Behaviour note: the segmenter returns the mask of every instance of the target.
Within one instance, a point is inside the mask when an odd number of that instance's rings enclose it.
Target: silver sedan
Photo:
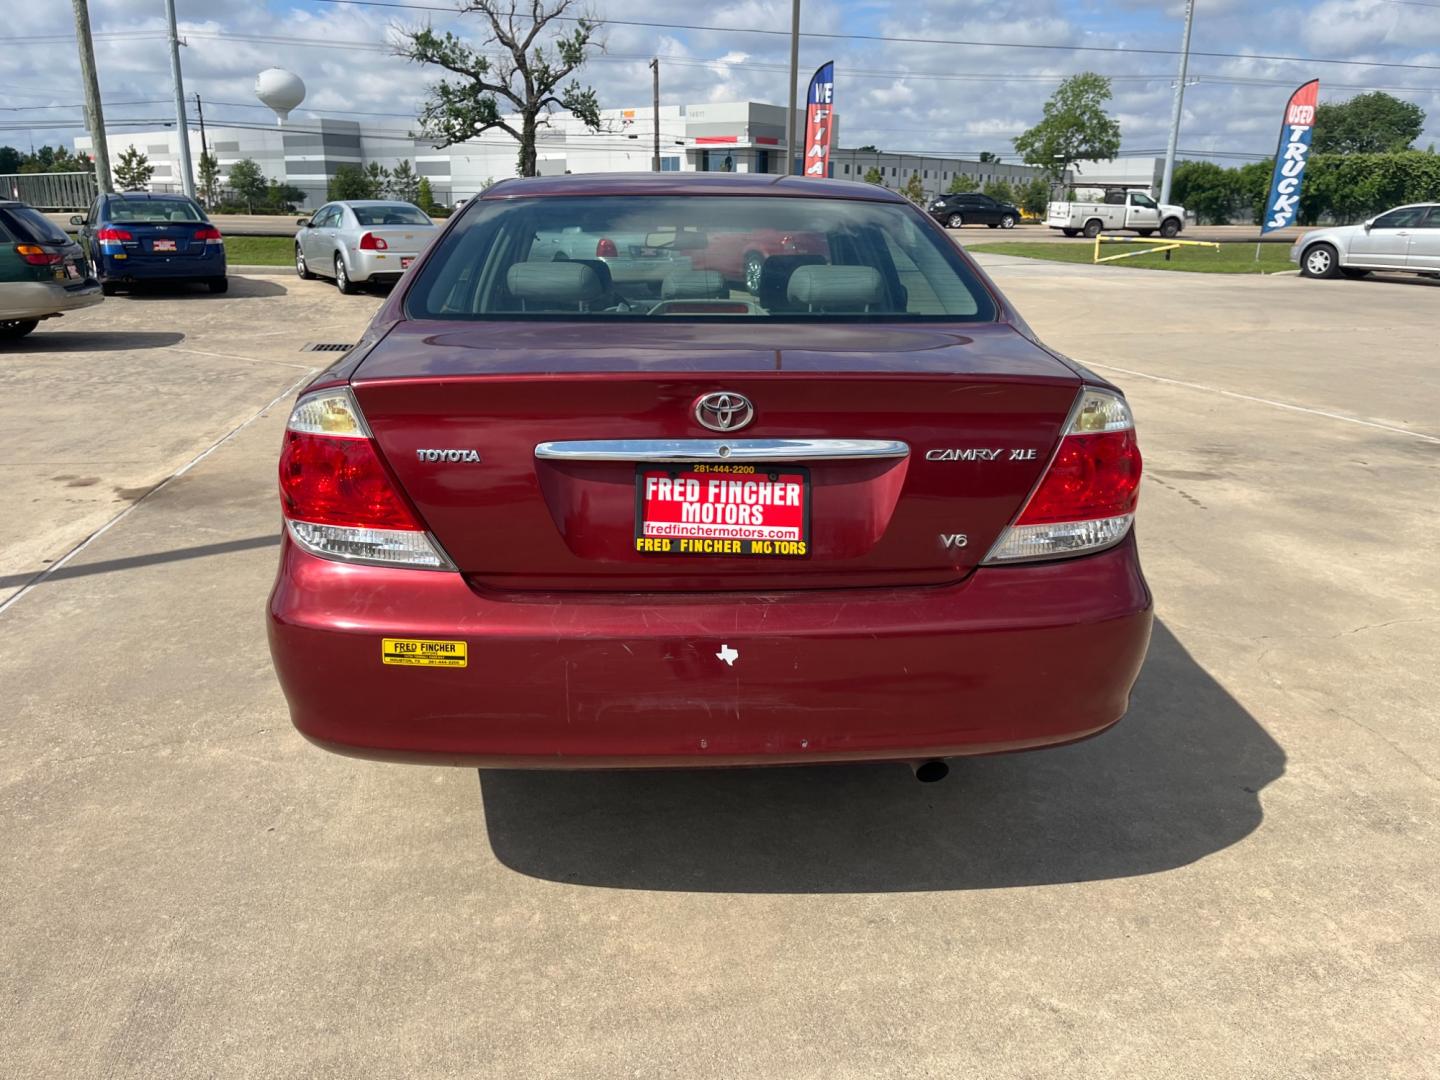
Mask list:
[[[1304,234],[1291,250],[1291,260],[1299,265],[1302,276],[1315,278],[1364,276],[1373,270],[1413,272],[1432,277],[1440,276],[1440,204],[1431,203],[1396,208],[1360,224],[1321,229]]]
[[[353,293],[361,283],[394,283],[437,234],[439,228],[414,204],[390,200],[351,200],[326,203],[310,218],[297,221],[301,227],[295,238],[295,267],[300,278],[332,277],[341,293]]]

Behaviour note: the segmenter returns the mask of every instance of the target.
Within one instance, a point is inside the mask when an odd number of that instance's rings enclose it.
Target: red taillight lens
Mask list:
[[[367,232],[362,237],[358,246],[361,250],[388,250],[388,244],[384,239]]]
[[[205,226],[196,230],[194,234],[194,239],[208,241],[219,241],[223,239],[219,229],[212,226]]]
[[[596,245],[595,258],[618,257],[618,250],[614,241],[609,238],[601,238]]]
[[[98,230],[95,235],[95,238],[100,241],[109,241],[128,242],[133,241],[134,237],[129,231],[121,229],[108,227]]]
[[[1069,435],[1064,438],[1052,463],[1017,523],[1021,525],[1045,524],[1107,518],[1133,513],[1137,502],[1142,463],[1133,429],[1111,432]]]
[[[17,244],[14,249],[27,264],[39,266],[62,264],[64,260],[63,255],[47,251],[39,246],[31,244]]]
[[[287,518],[323,525],[396,530],[420,530],[420,524],[397,491],[368,438],[326,436],[291,431],[286,434],[279,469],[283,512]]]
[[[428,534],[386,469],[354,397],[346,387],[336,387],[301,396],[292,410],[282,450],[279,471],[282,507],[291,539],[305,552],[327,559],[418,569],[454,571],[454,565]]]
[[[984,560],[988,565],[1059,558],[1103,550],[1124,540],[1133,523],[1142,469],[1132,414],[1124,398],[1110,390],[1089,387],[1083,391],[1070,418],[1053,459],[1016,521],[1003,531]]]

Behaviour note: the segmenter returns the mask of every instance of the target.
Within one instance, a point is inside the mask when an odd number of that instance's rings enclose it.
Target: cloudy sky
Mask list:
[[[1164,152],[1184,5],[1125,0],[967,0],[803,0],[801,66],[806,75],[825,59],[835,59],[842,145],[973,156],[981,150],[1013,155],[1010,139],[1037,120],[1044,100],[1063,76],[1088,69],[1112,76],[1125,155]],[[1293,86],[1318,75],[1322,100],[1342,100],[1363,89],[1382,89],[1420,105],[1430,116],[1421,144],[1440,143],[1440,0],[1321,0],[1315,3],[1270,3],[1265,0],[1198,0],[1180,150],[1229,164],[1272,153],[1281,107]],[[270,122],[251,94],[255,72],[276,64],[301,74],[310,92],[296,118],[319,116],[404,123],[435,74],[397,59],[387,49],[398,28],[425,23],[478,36],[479,18],[456,16],[451,0],[402,0],[372,5],[326,0],[179,0],[185,91],[202,95],[207,123]],[[649,56],[662,57],[662,102],[670,104],[747,99],[784,103],[787,91],[789,0],[716,0],[704,5],[669,0],[594,0],[588,7],[604,21],[604,50],[581,73],[607,107],[645,106],[650,98]],[[71,142],[83,120],[70,4],[57,0],[5,0],[8,47],[0,53],[0,146]],[[90,0],[107,122],[152,128],[173,117],[163,0]]]

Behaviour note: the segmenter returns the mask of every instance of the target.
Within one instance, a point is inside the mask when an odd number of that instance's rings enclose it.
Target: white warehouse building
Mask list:
[[[304,191],[306,206],[313,209],[327,200],[328,181],[342,164],[366,166],[373,162],[392,170],[402,160],[409,160],[418,175],[428,178],[435,201],[448,205],[474,196],[493,181],[516,175],[517,142],[498,129],[443,149],[411,135],[414,124],[386,124],[293,116],[282,127],[259,124],[206,125],[205,142],[219,163],[222,186],[235,162],[252,158],[267,177]],[[662,106],[659,113],[661,171],[723,171],[785,173],[786,108],[756,101]],[[601,129],[593,132],[570,113],[555,113],[540,133],[536,149],[540,174],[650,171],[654,146],[653,112],[647,108],[603,110]],[[879,168],[887,186],[898,189],[916,172],[929,195],[945,191],[956,174],[968,175],[978,187],[997,179],[1022,184],[1042,173],[1029,166],[837,148],[831,155],[831,176],[859,181],[870,167]],[[151,190],[180,190],[179,137],[174,130],[108,133],[111,162],[130,145],[140,149],[154,167]],[[191,159],[197,163],[201,152],[200,131],[190,127]],[[90,153],[91,139],[77,136],[75,149]]]

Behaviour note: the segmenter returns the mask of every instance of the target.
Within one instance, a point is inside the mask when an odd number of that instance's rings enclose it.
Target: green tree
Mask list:
[[[370,161],[364,171],[368,181],[370,194],[362,197],[374,199],[387,197],[390,192],[391,174],[389,170],[383,167],[377,161]]]
[[[271,180],[267,184],[263,200],[263,209],[268,212],[280,214],[293,212],[297,206],[305,200],[305,191],[292,185]]]
[[[212,152],[203,151],[198,162],[197,172],[203,201],[208,206],[213,206],[216,202],[218,192],[220,175],[218,159]]]
[[[255,204],[264,199],[267,189],[267,180],[257,163],[252,159],[246,158],[236,162],[230,166],[228,177],[228,185],[238,199],[244,202],[248,212],[253,213]]]
[[[1009,182],[998,179],[985,184],[983,188],[983,193],[998,201],[1013,204],[1017,202],[1015,193]]]
[[[1238,171],[1224,168],[1212,162],[1200,161],[1183,161],[1174,168],[1171,197],[1196,215],[1197,222],[1203,224],[1227,224],[1241,201],[1240,177]]]
[[[925,200],[925,190],[919,172],[912,172],[911,176],[900,189],[900,193],[913,202],[919,204]]]
[[[977,185],[974,177],[958,171],[953,177],[947,189],[947,193],[954,194],[971,192],[976,190]]]
[[[1273,161],[1265,160],[1245,164],[1235,171],[1235,194],[1236,214],[1253,224],[1258,224],[1262,217],[1272,181]]]
[[[10,171],[29,174],[53,172],[70,172],[93,171],[93,161],[84,154],[75,154],[63,147],[54,148],[43,144],[40,149],[28,154],[21,154],[18,167]]]
[[[1317,107],[1312,138],[1312,154],[1392,153],[1406,150],[1422,134],[1427,114],[1416,104],[1398,99],[1384,92],[1377,91],[1359,95],[1343,102],[1321,104]]]
[[[339,200],[368,199],[375,197],[374,181],[366,170],[357,165],[348,163],[340,165],[328,183],[328,200]]]
[[[519,142],[517,170],[521,176],[537,176],[536,135],[554,107],[569,111],[594,132],[600,128],[599,107],[595,91],[568,78],[584,63],[600,24],[586,15],[570,16],[579,0],[468,0],[461,13],[478,13],[489,24],[476,48],[449,31],[439,35],[428,26],[406,31],[398,54],[416,63],[437,66],[456,78],[442,78],[430,88],[418,116],[422,136],[442,148],[499,128]],[[574,29],[546,29],[556,20]],[[512,124],[504,115],[512,114],[518,119]]]
[[[121,152],[116,161],[113,170],[114,183],[120,191],[133,191],[145,188],[153,176],[154,168],[149,162],[146,154],[131,145]]]
[[[1325,215],[1342,223],[1359,221],[1392,207],[1408,203],[1432,201],[1440,187],[1440,154],[1411,150],[1398,153],[1377,154],[1316,155],[1309,158],[1300,205],[1300,222],[1311,225]]]
[[[419,208],[427,214],[431,214],[435,207],[435,201],[431,184],[428,177],[421,176],[418,180],[416,191],[416,198],[413,200]]]
[[[1119,124],[1106,113],[1104,106],[1112,97],[1110,79],[1088,71],[1065,79],[1044,106],[1042,121],[1012,141],[1026,163],[1042,167],[1059,183],[1068,171],[1080,160],[1113,160],[1119,150],[1121,139]]]
[[[388,194],[392,197],[412,203],[418,204],[420,180],[421,180],[408,159],[402,159],[397,164],[391,175]]]
[[[7,146],[0,146],[0,174],[12,174],[18,172],[23,161],[23,155],[13,147]]]
[[[864,182],[884,187],[887,186],[882,171],[876,166],[872,166],[866,172],[863,178]]]
[[[859,146],[857,149],[862,152],[877,153],[879,152],[877,147],[870,144]]]
[[[1016,200],[1021,209],[1030,217],[1044,217],[1050,200],[1051,184],[1042,177],[1035,177],[1016,192]]]
[[[991,163],[999,161],[997,155],[992,152],[986,151],[981,151],[978,156],[978,161],[982,163]]]

